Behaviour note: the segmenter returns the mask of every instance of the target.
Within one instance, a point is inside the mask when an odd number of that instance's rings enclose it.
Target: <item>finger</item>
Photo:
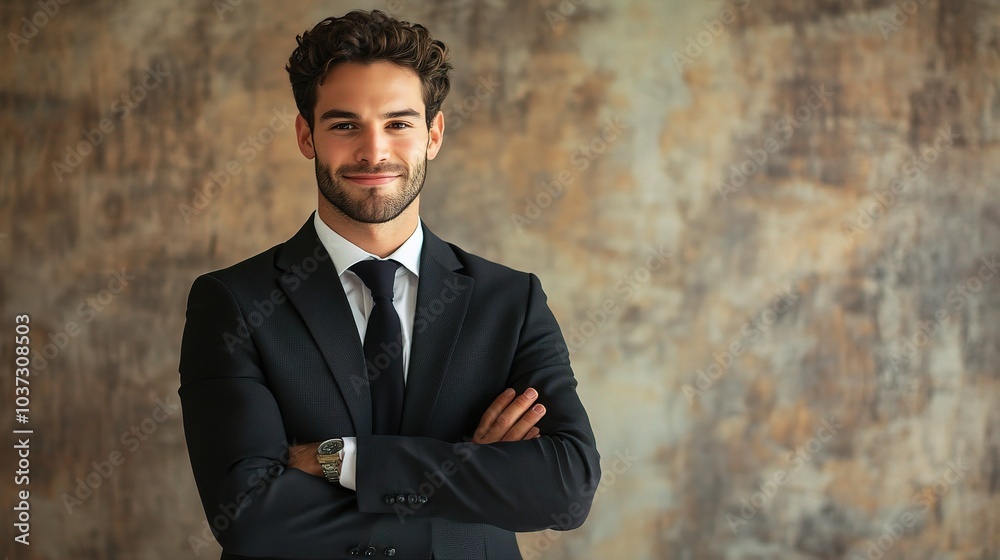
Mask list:
[[[484,443],[484,439],[488,431],[498,417],[514,399],[516,394],[514,389],[508,388],[498,396],[485,412],[476,430],[472,441],[475,443]]]
[[[486,443],[491,443],[500,441],[530,407],[538,396],[537,391],[529,387],[525,392],[518,396],[501,412],[487,432],[486,436],[483,438]]]
[[[545,407],[540,404],[536,404],[527,411],[520,418],[508,431],[502,438],[501,441],[519,441],[526,438],[527,434],[533,429],[535,425],[545,413]]]
[[[527,435],[525,436],[524,440],[528,440],[540,437],[540,431],[538,427],[532,427],[529,431]]]

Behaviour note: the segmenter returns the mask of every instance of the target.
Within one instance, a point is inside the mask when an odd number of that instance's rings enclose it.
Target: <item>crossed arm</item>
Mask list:
[[[517,397],[514,388],[508,388],[496,398],[483,415],[471,441],[475,444],[488,444],[503,441],[517,441],[533,439],[540,436],[540,430],[534,425],[545,415],[545,406],[540,404],[531,405],[536,401],[538,394],[534,388],[529,388]],[[324,476],[317,458],[317,449],[319,442],[293,445],[289,447],[289,461],[288,466],[318,477]]]
[[[531,396],[508,389],[486,410],[471,442],[456,443],[425,437],[357,435],[357,493],[318,476],[314,445],[288,447],[282,414],[262,367],[262,360],[252,339],[228,348],[222,335],[231,327],[231,318],[242,316],[242,308],[227,285],[211,274],[196,280],[190,293],[180,366],[185,431],[194,474],[209,521],[227,552],[247,555],[280,554],[291,546],[318,555],[350,544],[386,514],[399,513],[382,499],[387,492],[416,488],[426,481],[424,474],[449,466],[454,467],[430,501],[411,513],[471,523],[483,523],[513,531],[575,528],[586,518],[600,475],[599,460],[587,414],[576,394],[576,382],[563,352],[565,345],[536,278],[532,277],[525,317],[508,380],[520,392],[534,387],[547,404],[537,413]]]

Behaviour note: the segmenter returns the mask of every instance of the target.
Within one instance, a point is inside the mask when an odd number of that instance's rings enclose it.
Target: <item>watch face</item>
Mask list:
[[[342,439],[337,438],[324,441],[319,446],[317,451],[320,454],[326,455],[339,453],[344,447]]]

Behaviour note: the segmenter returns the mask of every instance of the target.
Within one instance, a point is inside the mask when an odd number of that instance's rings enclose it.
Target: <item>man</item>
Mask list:
[[[576,528],[586,519],[600,476],[599,457],[588,417],[580,401],[562,337],[536,277],[483,260],[439,239],[419,220],[419,199],[427,163],[439,153],[446,123],[440,107],[449,89],[448,49],[422,26],[401,22],[382,13],[357,11],[324,20],[301,36],[287,66],[298,110],[296,133],[301,153],[315,162],[319,209],[289,241],[232,267],[198,277],[190,292],[179,367],[185,431],[195,478],[209,522],[228,559],[248,557],[293,559],[377,556],[404,558],[521,558],[513,532]]]

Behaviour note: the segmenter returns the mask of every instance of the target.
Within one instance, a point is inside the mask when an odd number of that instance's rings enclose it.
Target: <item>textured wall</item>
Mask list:
[[[430,167],[422,214],[439,235],[482,255],[540,275],[563,327],[603,456],[605,476],[589,521],[576,532],[521,535],[528,558],[853,559],[1000,559],[1000,276],[994,276],[1000,251],[1000,7],[995,0],[734,0],[728,3],[642,0],[396,1],[369,4],[426,24],[454,49],[456,66],[444,152]],[[47,16],[40,1],[3,2],[0,17],[8,39],[0,66],[3,141],[0,196],[2,432],[25,427],[14,422],[14,315],[29,313],[35,358],[31,384],[31,547],[14,544],[16,438],[6,434],[0,447],[1,556],[20,559],[189,558],[206,529],[185,450],[177,402],[177,358],[187,290],[196,274],[241,260],[291,236],[316,204],[312,165],[298,154],[288,116],[295,111],[283,67],[297,34],[323,17],[348,11],[348,2],[309,3],[293,9],[276,2],[51,2]],[[214,542],[197,550],[202,558],[218,557]]]

